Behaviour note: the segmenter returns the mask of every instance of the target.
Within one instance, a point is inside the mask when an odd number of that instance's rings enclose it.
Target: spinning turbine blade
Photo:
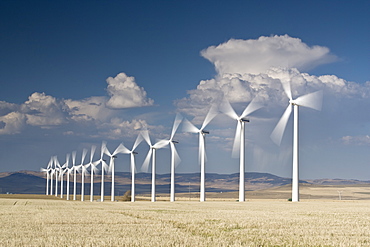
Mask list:
[[[302,106],[321,111],[322,105],[323,92],[322,90],[318,91],[301,96],[297,98],[297,99],[293,101],[300,106]]]
[[[289,99],[292,100],[292,94],[289,80],[288,82],[286,82],[282,81],[282,84],[284,91]]]
[[[106,142],[102,142],[101,149],[100,159],[102,160],[103,156],[105,152],[106,146]]]
[[[152,154],[153,151],[151,147],[150,148],[146,157],[141,168],[141,171],[146,172],[148,172],[149,165]]]
[[[90,163],[92,163],[93,158],[96,148],[96,147],[94,144],[91,148],[90,157]]]
[[[123,153],[127,150],[128,150],[122,143],[120,144],[119,145],[113,153],[112,156],[113,156],[119,153]]]
[[[153,145],[153,148],[158,149],[160,149],[168,145],[169,144],[169,140],[161,140],[159,141]]]
[[[87,149],[84,148],[83,150],[81,162],[81,166],[84,162],[84,160],[87,154]]]
[[[148,130],[143,131],[141,132],[142,136],[149,146],[151,147],[152,145],[149,135]]]
[[[185,119],[184,118],[183,127],[183,131],[188,132],[195,133],[199,133],[199,129],[192,124],[189,120]]]
[[[75,166],[76,156],[76,151],[73,151],[72,154],[72,165]]]
[[[139,134],[137,137],[133,146],[132,151],[134,151],[142,141],[143,139],[142,135]]]
[[[241,118],[243,118],[247,116],[257,110],[263,107],[263,105],[259,102],[258,101],[258,96],[256,96],[248,105],[243,112],[240,117]]]
[[[241,138],[240,140],[241,126],[241,122],[239,121],[237,121],[237,126],[235,134],[233,146],[232,153],[232,157],[234,158],[238,158],[240,155],[240,146]]]
[[[170,140],[172,140],[183,118],[182,117],[180,114],[177,114],[175,118],[171,133]]]
[[[280,145],[281,143],[282,137],[284,133],[285,129],[291,113],[292,111],[292,106],[293,105],[289,104],[284,113],[280,119],[278,123],[274,129],[270,137],[277,145]]]
[[[215,105],[212,105],[207,114],[202,125],[201,130],[203,130],[209,123],[218,113],[216,109]]]
[[[239,117],[234,110],[230,104],[228,100],[224,99],[220,106],[220,110],[225,114],[231,118],[237,120],[238,120]]]

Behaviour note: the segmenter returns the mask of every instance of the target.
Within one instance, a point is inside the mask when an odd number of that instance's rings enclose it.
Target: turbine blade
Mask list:
[[[161,140],[159,141],[153,145],[153,148],[158,149],[160,149],[168,145],[170,142],[169,140]]]
[[[144,139],[151,148],[152,144],[149,136],[148,130],[145,130],[141,132],[141,134]]]
[[[72,165],[75,166],[76,156],[76,151],[73,151],[72,154]]]
[[[240,141],[241,141],[240,137],[241,129],[241,125],[240,121],[238,121],[236,130],[234,140],[232,152],[232,157],[235,158],[239,158],[240,154]]]
[[[176,115],[173,125],[171,133],[170,140],[172,140],[181,122],[183,118],[179,113],[177,114]]]
[[[136,173],[137,173],[136,168],[135,160],[134,155],[136,154],[132,153],[130,155],[131,163],[132,165],[130,167],[130,171]],[[132,171],[132,166],[134,169],[134,171]]]
[[[131,151],[122,144],[120,144],[121,146],[119,152],[120,153],[129,154]],[[115,152],[113,155],[114,155],[117,153]]]
[[[239,117],[235,111],[232,107],[229,101],[225,98],[220,105],[220,110],[225,114],[228,116],[233,119],[238,120]]]
[[[245,109],[241,115],[241,118],[243,118],[247,116],[257,110],[263,107],[262,103],[258,102],[258,100],[256,96],[248,105]]]
[[[291,113],[292,111],[292,106],[293,105],[289,104],[279,121],[270,136],[274,143],[280,146],[281,141],[288,121]]]
[[[150,148],[146,157],[141,168],[141,171],[146,172],[148,172],[149,164],[151,159],[152,153],[152,148]]]
[[[84,158],[85,159],[87,153],[87,149],[84,148],[82,154],[81,164],[85,163],[84,162]]]
[[[175,145],[174,143],[170,142],[170,146],[173,151],[174,155],[175,167],[176,167],[180,164],[181,160],[181,158],[180,158]]]
[[[218,113],[215,105],[212,105],[207,114],[202,125],[201,130],[203,130],[210,122]]]
[[[188,132],[195,133],[199,133],[200,130],[192,124],[189,120],[185,119],[184,118],[183,125],[183,131]]]
[[[106,146],[106,142],[103,141],[101,147],[101,151],[100,158],[101,160],[105,152]]]
[[[292,99],[292,94],[291,90],[290,83],[289,81],[282,81],[282,85],[285,92],[287,96],[291,101]]]
[[[133,146],[132,151],[134,151],[142,141],[143,139],[142,135],[139,134],[137,137]]]
[[[104,153],[109,156],[113,156],[112,155],[108,149],[107,146],[105,146]]]
[[[93,158],[96,148],[96,146],[94,145],[92,145],[90,155],[90,164],[92,162]]]
[[[112,155],[113,156],[120,153],[124,153],[125,150],[128,150],[122,143],[120,144],[119,145],[115,150]]]
[[[318,91],[301,96],[297,98],[294,102],[300,106],[302,106],[314,109],[320,111],[322,107],[323,91],[321,90],[319,91]]]
[[[69,167],[69,163],[70,155],[69,152],[66,156],[66,167],[68,168]]]

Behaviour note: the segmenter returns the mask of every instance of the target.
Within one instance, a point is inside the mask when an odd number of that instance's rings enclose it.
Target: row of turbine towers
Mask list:
[[[115,176],[115,164],[114,160],[117,154],[130,154],[131,184],[131,201],[135,202],[135,173],[136,169],[135,160],[135,155],[139,153],[134,151],[143,140],[148,144],[149,150],[140,170],[147,172],[151,160],[152,175],[151,196],[152,203],[156,201],[155,179],[156,171],[156,150],[160,149],[166,146],[170,146],[171,152],[171,175],[170,198],[171,202],[175,201],[175,167],[181,161],[175,146],[178,142],[174,140],[175,134],[181,122],[183,123],[183,130],[192,133],[197,133],[199,137],[200,188],[200,202],[205,201],[205,164],[206,160],[205,151],[205,137],[210,132],[204,129],[220,112],[237,121],[237,125],[233,147],[233,157],[239,156],[240,171],[239,172],[239,202],[245,201],[245,123],[250,122],[246,117],[262,107],[256,96],[247,106],[239,116],[225,98],[220,104],[217,109],[216,105],[212,105],[205,118],[200,128],[198,128],[187,119],[183,119],[181,115],[177,114],[173,124],[172,130],[169,138],[152,143],[147,130],[140,132],[133,145],[131,151],[121,143],[111,154],[108,149],[105,142],[102,143],[100,153],[100,159],[95,161],[93,159],[96,148],[95,145],[91,147],[89,163],[83,164],[87,154],[86,148],[82,153],[81,164],[76,165],[76,152],[72,152],[72,167],[69,167],[70,154],[67,154],[65,163],[61,165],[55,155],[51,158],[46,168],[41,168],[41,171],[45,172],[47,177],[46,184],[46,194],[53,194],[53,179],[55,176],[55,195],[58,196],[58,178],[60,182],[60,196],[63,197],[63,177],[66,172],[67,184],[66,199],[70,200],[70,177],[73,172],[73,200],[76,200],[76,182],[78,171],[81,175],[81,200],[84,201],[84,193],[85,177],[90,167],[90,201],[93,201],[94,196],[93,185],[94,174],[98,172],[97,165],[101,166],[101,196],[100,201],[104,201],[104,174],[110,172],[111,174],[111,201],[115,201]],[[276,126],[271,135],[271,139],[278,145],[280,145],[286,126],[292,112],[294,112],[293,131],[293,162],[292,185],[292,201],[299,201],[299,184],[298,119],[298,107],[303,106],[317,110],[321,110],[323,91],[318,91],[301,96],[295,99],[292,98],[292,94],[289,82],[283,84],[283,88],[289,100],[289,104]],[[104,154],[109,156],[109,165],[105,162],[108,160],[103,159]]]

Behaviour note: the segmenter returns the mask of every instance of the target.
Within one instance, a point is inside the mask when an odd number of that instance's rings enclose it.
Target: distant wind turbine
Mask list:
[[[64,190],[64,174],[67,170],[67,169],[69,162],[69,154],[67,154],[66,157],[66,161],[61,168],[59,176],[60,176],[60,198],[63,198]]]
[[[310,108],[317,110],[321,110],[323,93],[322,91],[318,91],[301,96],[293,100],[292,95],[290,84],[289,82],[283,83],[283,87],[286,94],[289,99],[289,103],[284,113],[277,124],[271,135],[271,139],[278,145],[280,145],[286,126],[292,111],[292,106],[294,110],[293,145],[293,163],[292,186],[292,201],[295,202],[299,201],[299,152],[298,148],[299,144],[298,135],[298,107],[302,106]]]
[[[84,180],[86,172],[86,165],[83,164],[87,153],[87,149],[84,148],[82,154],[81,165],[80,163],[79,168],[81,168],[81,201],[84,201],[84,194],[85,190],[84,188],[85,182]]]
[[[151,198],[151,202],[155,202],[156,200],[156,183],[155,185],[156,179],[156,150],[162,148],[166,145],[165,143],[160,141],[154,144],[153,145],[151,141],[147,130],[146,130],[142,132],[142,136],[149,146],[149,150],[141,169],[143,171],[147,173],[149,165],[151,159],[152,161],[152,179]]]
[[[76,200],[77,180],[76,182],[77,178],[77,174],[78,166],[75,165],[76,157],[76,153],[74,150],[72,153],[72,161],[74,176],[74,181],[73,196],[73,200]]]
[[[99,170],[95,167],[100,163],[100,160],[93,162],[93,158],[96,148],[96,147],[94,144],[91,148],[90,156],[90,160],[89,164],[90,168],[90,200],[92,203],[94,196],[94,182],[93,184],[94,178],[94,172],[96,172]]]
[[[203,202],[205,201],[205,164],[206,160],[205,149],[205,138],[206,134],[209,134],[209,131],[204,130],[204,129],[209,123],[217,114],[217,112],[214,106],[212,106],[208,112],[206,116],[200,129],[199,129],[192,124],[189,120],[185,119],[183,125],[183,127],[184,131],[188,132],[197,133],[199,134],[199,160],[201,168],[201,172],[200,191],[200,201]]]
[[[130,154],[131,170],[131,192],[131,202],[134,202],[135,200],[135,174],[136,170],[135,161],[135,155],[138,154],[135,150],[142,140],[142,136],[143,135],[139,134],[136,139],[134,144],[131,150],[130,150],[123,145],[122,146],[122,153],[126,154]]]
[[[250,121],[246,117],[253,112],[261,108],[263,106],[257,102],[255,97],[248,105],[244,110],[240,116],[236,114],[235,110],[232,107],[229,102],[225,99],[220,106],[220,110],[228,116],[233,119],[237,121],[237,126],[234,140],[233,151],[233,157],[239,157],[240,161],[240,168],[239,191],[239,202],[245,202],[245,123]],[[237,152],[239,147],[239,153]]]
[[[104,171],[106,171],[108,170],[108,166],[103,158],[104,152],[105,154],[106,146],[106,142],[102,142],[101,149],[100,158],[99,162],[101,165],[101,197],[100,201],[103,202],[104,200]]]
[[[70,169],[69,165],[68,163],[66,169],[67,171],[67,185],[66,196],[66,200],[69,200],[70,198],[70,177],[71,173],[74,169],[73,165]],[[69,156],[68,159],[69,161]],[[73,156],[73,153],[72,154]]]
[[[46,180],[46,193],[44,194],[49,195],[49,185],[50,175],[52,167],[52,162],[53,164],[52,158],[51,158],[46,168],[41,168],[40,170],[41,172],[45,172],[47,177]]]
[[[175,168],[177,165],[181,160],[178,154],[175,146],[178,142],[174,140],[173,139],[176,132],[182,120],[182,116],[179,114],[177,114],[174,121],[170,137],[168,140],[162,140],[163,144],[166,145],[170,145],[171,153],[171,182],[170,197],[170,201],[173,202],[175,201]]]
[[[57,158],[57,156],[54,156],[54,160],[55,172],[55,195],[57,198],[58,194],[58,175],[59,177],[58,171],[62,170],[61,169],[61,167]]]

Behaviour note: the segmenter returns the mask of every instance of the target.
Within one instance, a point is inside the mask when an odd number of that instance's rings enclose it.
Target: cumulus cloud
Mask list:
[[[337,58],[331,54],[328,48],[320,46],[309,46],[297,38],[293,38],[287,35],[280,36],[276,35],[268,37],[262,36],[256,40],[252,39],[248,40],[232,39],[224,43],[217,46],[212,46],[200,52],[202,56],[214,64],[216,70],[219,74],[232,73],[238,73],[242,74],[246,73],[257,74],[266,72],[270,67],[277,67],[296,68],[302,71],[318,66],[318,65],[331,62]]]
[[[20,133],[23,128],[25,124],[26,118],[24,114],[17,112],[10,112],[10,113],[4,116],[0,116],[0,134],[16,134]]]
[[[136,107],[149,106],[153,105],[154,101],[146,96],[147,94],[144,88],[138,86],[135,81],[134,77],[130,77],[123,73],[119,73],[115,78],[111,77],[108,78],[107,81],[108,84],[107,91],[110,97],[106,104],[108,107],[116,109],[123,108],[129,108]]]
[[[105,97],[90,97],[85,99],[80,100],[76,100],[66,99],[64,102],[68,107],[70,111],[71,119],[77,122],[84,121],[105,121],[115,114],[113,110],[108,109],[105,107],[106,99]]]

